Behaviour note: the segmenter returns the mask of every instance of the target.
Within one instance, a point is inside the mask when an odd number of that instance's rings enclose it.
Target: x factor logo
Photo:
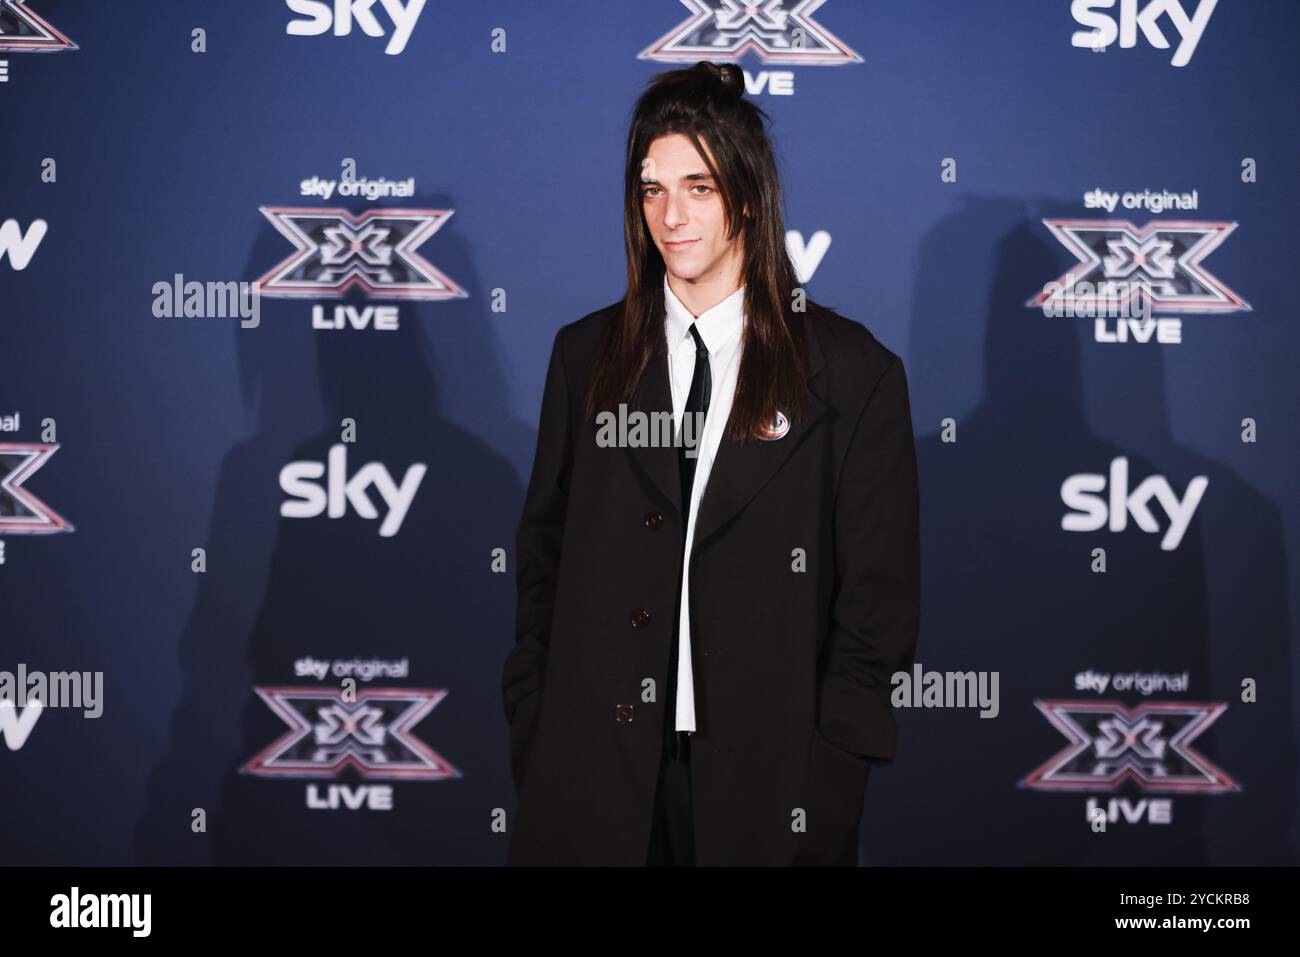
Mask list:
[[[453,210],[372,209],[358,217],[343,209],[261,207],[261,211],[283,236],[295,245],[298,250],[259,279],[256,284],[262,295],[293,298],[340,298],[351,286],[359,286],[370,296],[385,298],[439,300],[467,297],[467,293],[414,251],[451,217]]]
[[[1035,701],[1039,710],[1071,743],[1020,782],[1018,786],[1051,791],[1115,791],[1126,778],[1133,781],[1144,791],[1206,794],[1240,790],[1239,786],[1224,772],[1190,746],[1228,707],[1221,703],[1148,702],[1131,710],[1116,702],[1074,701]]]
[[[358,692],[355,701],[344,701],[342,690],[287,687],[257,687],[255,692],[292,729],[241,767],[241,773],[271,777],[332,778],[350,764],[363,778],[387,780],[435,780],[461,777],[462,773],[415,736],[410,729],[429,713],[446,694],[445,690],[409,689],[369,689]]]
[[[27,0],[0,0],[0,52],[53,52],[79,49],[76,45],[46,21],[26,7]]]
[[[639,54],[640,59],[693,63],[699,60],[738,62],[746,52],[753,52],[763,63],[820,66],[862,62],[862,58],[814,20],[811,15],[825,0],[680,0],[692,11],[692,16]]]
[[[51,534],[74,531],[73,526],[29,491],[21,487],[60,447],[56,444],[0,444],[0,534]]]
[[[1199,264],[1215,249],[1236,229],[1236,222],[1157,221],[1140,229],[1126,221],[1072,220],[1042,220],[1059,241],[1076,256],[1083,267],[1072,269],[1026,303],[1030,307],[1056,305],[1071,297],[1076,305],[1092,300],[1091,305],[1111,291],[1122,293],[1115,306],[1128,306],[1139,295],[1149,298],[1152,313],[1226,313],[1251,310],[1251,306]],[[1079,294],[1076,283],[1090,283],[1093,294]]]

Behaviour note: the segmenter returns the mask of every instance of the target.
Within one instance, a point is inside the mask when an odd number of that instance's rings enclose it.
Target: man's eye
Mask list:
[[[652,191],[660,189],[659,187],[653,186],[643,187],[643,195],[650,195]]]
[[[708,192],[712,192],[711,188],[705,185],[701,184],[697,184],[694,188],[698,189],[702,189]]]

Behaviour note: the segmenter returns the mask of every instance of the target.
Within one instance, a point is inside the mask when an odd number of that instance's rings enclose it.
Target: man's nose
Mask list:
[[[667,228],[678,228],[688,222],[688,218],[684,196],[670,194],[665,202],[664,223]]]

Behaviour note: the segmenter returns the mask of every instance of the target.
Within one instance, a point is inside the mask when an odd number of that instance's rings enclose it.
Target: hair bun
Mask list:
[[[743,73],[736,65],[729,63],[719,64],[701,60],[697,67],[707,74],[721,91],[733,97],[738,98],[742,96],[744,91]]]

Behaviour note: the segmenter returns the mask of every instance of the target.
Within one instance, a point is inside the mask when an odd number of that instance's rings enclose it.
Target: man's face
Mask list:
[[[690,282],[708,282],[716,279],[739,282],[742,248],[740,236],[727,240],[724,206],[717,185],[690,139],[681,133],[656,138],[651,144],[641,170],[641,193],[643,210],[650,233],[671,276]]]

